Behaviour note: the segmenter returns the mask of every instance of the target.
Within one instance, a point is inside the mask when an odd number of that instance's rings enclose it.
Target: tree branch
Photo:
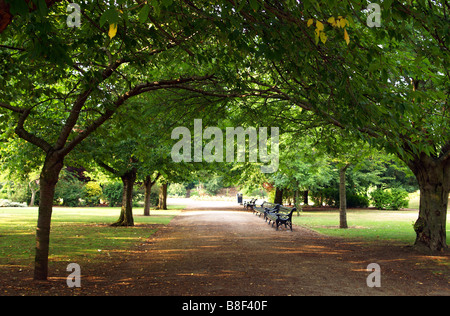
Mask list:
[[[199,81],[204,81],[213,78],[213,75],[207,75],[202,77],[198,77],[182,78],[170,80],[164,80],[156,82],[149,82],[142,84],[137,85],[132,89],[128,91],[119,97],[114,103],[113,107],[105,111],[105,113],[98,118],[89,126],[85,129],[79,134],[69,143],[65,146],[59,150],[62,155],[66,155],[74,148],[85,139],[98,128],[106,121],[111,118],[120,106],[121,106],[130,98],[146,92],[163,89],[178,85],[180,83],[185,83]]]
[[[0,107],[10,110],[17,113],[23,113],[27,110],[25,109],[13,106],[10,105],[2,102],[0,102]]]
[[[101,167],[107,171],[113,174],[113,175],[120,176],[119,172],[102,161],[95,159],[95,162]]]
[[[113,72],[125,61],[122,59],[120,59],[111,64],[108,68],[103,71],[101,80],[96,82],[90,82],[89,85],[90,87],[81,93],[80,94],[71,109],[70,114],[65,124],[55,145],[55,149],[59,150],[63,149],[66,143],[69,136],[77,122],[80,115],[82,109],[87,99],[94,89],[93,86],[97,85],[105,80],[113,74]]]
[[[47,142],[45,140],[34,135],[25,130],[24,125],[25,121],[31,112],[31,109],[26,109],[22,114],[19,119],[19,120],[15,129],[15,133],[21,138],[33,144],[42,149],[47,153],[52,149],[52,146]]]

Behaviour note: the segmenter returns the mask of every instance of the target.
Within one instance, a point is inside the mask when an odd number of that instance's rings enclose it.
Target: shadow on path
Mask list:
[[[117,268],[111,276],[119,286],[116,294],[125,295],[318,295],[422,295],[437,294],[450,295],[447,278],[449,270],[444,265],[439,273],[430,273],[430,258],[418,254],[406,247],[327,237],[300,226],[294,226],[294,231],[284,230],[276,231],[261,218],[249,212],[240,211],[243,206],[221,203],[207,206],[205,202],[191,205],[171,222],[140,247],[136,255],[130,256]],[[373,262],[381,265],[381,288],[370,288],[365,281],[369,275],[367,265]]]

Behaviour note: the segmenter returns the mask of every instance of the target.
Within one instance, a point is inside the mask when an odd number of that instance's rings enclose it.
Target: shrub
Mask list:
[[[103,195],[103,191],[101,186],[97,182],[91,181],[84,186],[84,193],[85,197],[86,205],[91,206],[96,206],[100,204],[100,199]]]
[[[408,198],[408,191],[398,188],[393,188],[391,189],[378,189],[370,193],[371,199],[374,204],[376,208],[380,209],[397,210],[401,208],[407,208],[409,203]]]
[[[123,184],[120,182],[116,182],[112,183],[108,183],[104,185],[103,189],[103,193],[109,203],[109,206],[114,207],[120,205],[121,205],[122,201],[123,191]]]
[[[0,207],[25,207],[28,205],[25,203],[13,202],[9,200],[5,199],[0,199]]]
[[[152,191],[150,194],[150,204],[153,206],[157,206],[159,202],[159,194],[155,192]]]
[[[346,195],[347,199],[347,207],[353,208],[354,207],[358,207],[365,208],[369,206],[369,199],[366,194],[350,193]]]
[[[207,194],[212,196],[216,195],[219,190],[223,187],[223,178],[219,176],[214,176],[214,177],[208,180],[204,183],[204,190],[205,190]]]
[[[186,189],[183,184],[177,183],[173,183],[169,185],[168,190],[168,195],[175,196],[183,196],[183,198],[186,194]]]
[[[56,185],[54,200],[56,204],[60,204],[64,206],[73,207],[80,206],[80,199],[84,199],[84,183],[78,180],[76,177],[69,173],[64,173],[62,177],[58,182],[57,187]]]
[[[313,193],[312,199],[315,205],[320,205],[323,201],[327,205],[333,207],[340,207],[340,202],[339,189],[330,187],[328,188],[324,188],[320,190]],[[347,188],[346,193],[346,198],[347,202],[346,206],[350,208],[360,207],[364,208],[369,206],[369,199],[365,193],[359,193],[353,190]]]

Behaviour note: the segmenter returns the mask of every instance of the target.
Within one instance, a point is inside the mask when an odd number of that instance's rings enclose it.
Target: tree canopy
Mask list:
[[[153,103],[133,102],[145,94],[153,95],[158,91],[177,93],[186,100],[186,110],[201,116],[212,109],[221,115],[259,126],[278,126],[284,131],[306,131],[330,125],[341,130],[352,139],[358,139],[393,153],[405,162],[417,178],[421,191],[421,201],[419,217],[414,227],[417,234],[416,246],[438,251],[447,247],[445,240],[448,196],[450,190],[449,43],[449,6],[447,2],[417,0],[381,2],[381,23],[370,23],[369,1],[291,1],[195,1],[139,0],[81,1],[74,13],[80,24],[69,22],[66,2],[35,0],[1,0],[0,5],[0,97],[0,128],[6,141],[16,136],[39,149],[41,153],[40,198],[37,238],[35,279],[47,278],[48,249],[53,196],[60,173],[69,154],[116,114],[125,115],[127,107],[152,108]]]

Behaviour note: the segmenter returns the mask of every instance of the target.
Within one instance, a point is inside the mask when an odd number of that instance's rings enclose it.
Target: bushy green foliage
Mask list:
[[[55,197],[54,199],[55,203],[63,206],[76,207],[81,205],[80,200],[84,198],[84,183],[67,173],[62,179],[60,179],[56,187],[55,193]]]
[[[116,182],[112,183],[108,183],[104,185],[103,189],[103,193],[109,203],[109,206],[113,207],[116,206],[120,205],[122,201],[123,191],[123,184],[119,182]]]
[[[184,185],[179,183],[173,183],[169,185],[168,190],[168,194],[174,196],[180,196],[184,197],[186,194],[186,189]]]
[[[321,205],[321,203],[325,203],[325,205],[333,207],[339,207],[340,200],[339,196],[339,192],[338,188],[328,187],[329,188],[324,188],[313,192],[312,199],[316,205]],[[355,191],[347,189],[346,195],[347,203],[347,207],[351,208],[358,207],[362,207],[364,208],[369,206],[369,199],[365,193],[359,193]]]
[[[217,193],[223,186],[223,177],[219,176],[213,176],[211,179],[207,180],[204,184],[204,188],[207,194],[212,195],[212,196],[217,194]]]
[[[25,183],[18,181],[8,181],[8,182],[1,184],[0,185],[0,199],[5,199],[16,202],[28,202],[30,193],[28,187]]]
[[[157,206],[159,201],[159,194],[153,191],[152,191],[150,195],[150,204],[154,206]]]
[[[406,190],[398,188],[394,188],[390,189],[378,189],[370,193],[371,199],[377,209],[386,209],[397,210],[401,208],[407,208],[409,203],[408,198],[408,193]]]
[[[98,182],[91,181],[87,183],[86,183],[84,187],[84,199],[87,206],[98,206],[103,195],[103,191],[102,188]]]

